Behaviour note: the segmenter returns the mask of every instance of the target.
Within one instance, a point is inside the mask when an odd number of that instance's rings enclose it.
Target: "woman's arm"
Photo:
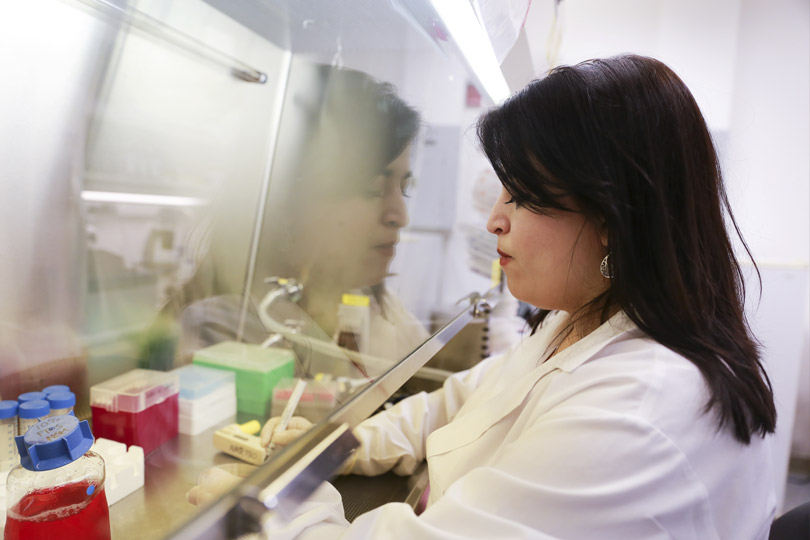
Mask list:
[[[274,523],[273,538],[364,540],[379,538],[397,539],[464,540],[499,538],[530,539],[591,538],[717,538],[710,517],[705,493],[681,455],[662,437],[642,421],[593,411],[571,409],[557,414],[536,425],[506,447],[493,462],[474,469],[452,484],[442,497],[419,517],[405,503],[389,503],[359,517],[350,525],[343,521],[339,495],[328,483],[319,489],[294,519]]]
[[[441,497],[418,517],[408,504],[388,503],[357,518],[350,526],[339,522],[342,517],[339,495],[326,483],[310,502],[314,514],[298,513],[294,519],[275,523],[280,538],[362,540],[375,538],[447,540],[501,538],[645,538],[738,538],[765,539],[773,510],[770,481],[761,464],[767,457],[767,446],[761,441],[751,446],[738,445],[729,432],[715,432],[711,415],[702,414],[702,402],[695,399],[686,383],[694,382],[694,377],[678,378],[677,373],[667,372],[667,385],[639,385],[634,375],[616,377],[603,369],[579,381],[568,380],[557,397],[547,388],[527,402],[523,418],[504,439],[490,441],[491,450],[482,461],[445,488]],[[457,467],[454,454],[432,456],[430,467]]]
[[[349,466],[342,472],[372,476],[391,470],[400,475],[410,475],[425,457],[426,440],[429,434],[448,423],[455,415],[470,395],[492,369],[504,361],[504,357],[493,357],[484,360],[472,368],[448,377],[441,388],[431,393],[421,392],[401,401],[391,408],[367,419],[353,430],[361,444]]]

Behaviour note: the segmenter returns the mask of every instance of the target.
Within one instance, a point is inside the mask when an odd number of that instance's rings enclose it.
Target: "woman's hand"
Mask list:
[[[313,425],[308,419],[301,417],[295,416],[290,419],[286,430],[276,433],[274,433],[280,421],[280,417],[274,417],[267,421],[261,431],[261,446],[268,447],[271,443],[280,446],[286,446],[296,439],[309,429]]]
[[[186,495],[188,502],[195,505],[204,505],[218,498],[235,487],[240,482],[257,468],[254,466],[238,463],[240,464],[228,464],[211,467],[202,472],[197,479],[197,485],[191,488]]]

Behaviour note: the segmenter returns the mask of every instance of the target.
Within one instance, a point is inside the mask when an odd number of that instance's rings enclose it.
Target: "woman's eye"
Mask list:
[[[512,196],[504,203],[507,204],[515,204],[516,207],[520,207],[522,205],[521,204],[516,198]]]
[[[389,190],[393,191],[399,189],[403,197],[409,197],[413,184],[413,178],[409,176],[400,180],[398,186],[393,179],[388,178],[384,178],[381,182],[372,184],[365,192],[368,197],[372,197],[381,198],[386,196],[386,194]]]
[[[410,177],[403,178],[400,183],[400,191],[405,198],[410,197],[410,191],[413,185],[413,178],[409,176]]]

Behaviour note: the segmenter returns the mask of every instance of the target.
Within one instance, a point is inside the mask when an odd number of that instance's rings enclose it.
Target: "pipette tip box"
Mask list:
[[[141,447],[146,455],[178,434],[179,382],[177,373],[137,369],[90,387],[90,402],[93,422],[92,427],[95,436]]]
[[[314,423],[326,417],[337,405],[338,384],[334,381],[327,381],[307,380],[305,389],[295,409],[294,414],[305,418]],[[292,393],[296,383],[297,379],[283,379],[274,387],[271,413],[273,417],[281,415]]]
[[[236,415],[236,376],[234,372],[192,364],[173,370],[178,374],[180,387],[179,396],[179,433],[191,435],[196,435]]]
[[[237,407],[238,411],[266,418],[270,412],[273,388],[282,378],[291,378],[294,374],[295,358],[292,350],[279,348],[263,348],[256,345],[227,341],[196,351],[193,358],[193,364],[235,372]]]

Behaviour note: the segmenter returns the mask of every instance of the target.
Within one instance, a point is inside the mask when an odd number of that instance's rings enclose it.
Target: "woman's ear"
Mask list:
[[[608,231],[605,219],[601,217],[598,221],[599,226],[598,227],[598,231],[601,244],[606,248],[608,247]]]

